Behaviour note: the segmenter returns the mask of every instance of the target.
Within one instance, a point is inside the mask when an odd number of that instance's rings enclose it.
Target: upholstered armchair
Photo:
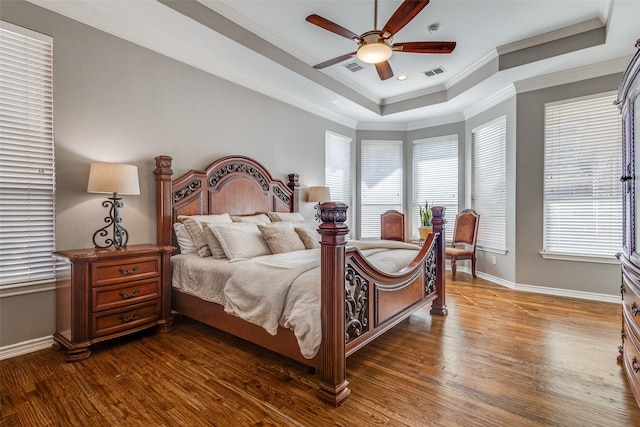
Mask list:
[[[450,260],[453,280],[455,280],[456,274],[456,261],[470,259],[472,266],[472,276],[476,278],[476,249],[479,220],[479,216],[475,210],[467,209],[459,213],[456,217],[454,227],[452,246],[445,248],[445,258]]]
[[[405,240],[405,235],[404,214],[395,210],[389,210],[381,214],[381,239],[403,241]]]

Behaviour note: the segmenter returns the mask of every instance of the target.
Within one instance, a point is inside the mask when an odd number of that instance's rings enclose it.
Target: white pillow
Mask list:
[[[174,229],[181,254],[186,254],[193,253],[197,252],[197,247],[185,225],[182,223],[174,223],[173,227]]]
[[[269,247],[272,253],[277,254],[306,249],[306,247],[291,223],[271,223],[273,224],[258,225],[258,226],[263,238]]]
[[[306,220],[301,213],[297,212],[268,212],[269,219],[274,222],[301,222]]]
[[[257,224],[249,223],[233,223],[231,224],[213,224],[209,226],[219,241],[226,255],[230,262],[248,259],[259,256],[271,254],[269,247],[263,238]]]
[[[270,218],[265,214],[257,214],[253,215],[243,215],[231,216],[232,221],[238,223],[246,223],[263,224],[271,222]]]
[[[220,215],[200,215],[188,216],[182,215],[178,216],[178,220],[182,222],[185,226],[192,238],[196,247],[196,251],[200,257],[207,257],[213,255],[204,237],[204,233],[202,227],[202,223],[231,223],[231,217],[227,214],[222,214]]]

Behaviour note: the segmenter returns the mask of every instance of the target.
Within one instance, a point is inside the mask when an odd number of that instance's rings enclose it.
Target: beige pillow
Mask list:
[[[306,249],[305,245],[290,223],[275,223],[271,224],[259,225],[258,226],[263,238],[269,247],[272,253],[277,254]]]
[[[202,215],[188,216],[182,215],[178,216],[178,220],[182,222],[185,226],[192,238],[196,247],[196,251],[200,257],[207,257],[213,254],[207,244],[202,227],[201,223],[231,223],[231,217],[227,214],[222,214],[220,215]]]
[[[232,223],[230,224],[213,224],[209,226],[213,233],[220,243],[227,257],[231,262],[241,260],[248,259],[259,256],[271,254],[269,247],[262,237],[257,224],[249,223]]]
[[[245,215],[231,216],[232,221],[238,223],[246,223],[263,224],[271,222],[270,218],[265,214],[257,214],[253,215]]]
[[[295,226],[294,228],[295,232],[299,235],[299,237],[304,244],[307,249],[312,249],[321,247],[320,242],[321,238],[320,234],[316,231],[312,229],[302,226]]]
[[[204,239],[211,252],[211,256],[215,259],[222,259],[226,258],[225,252],[218,239],[213,232],[211,227],[216,225],[214,224],[204,224],[202,227],[203,231]]]
[[[301,213],[297,212],[268,212],[269,219],[274,222],[298,222],[305,221],[305,219]]]

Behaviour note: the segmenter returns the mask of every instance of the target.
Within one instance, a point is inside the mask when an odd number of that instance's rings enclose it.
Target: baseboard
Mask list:
[[[540,286],[521,284],[515,283],[483,273],[477,271],[477,276],[493,283],[515,290],[556,296],[569,297],[580,299],[602,302],[620,304],[621,302],[621,297],[617,295],[613,295],[596,293]],[[457,269],[471,274],[470,269],[461,268]]]
[[[34,339],[6,346],[0,348],[0,360],[4,360],[10,358],[37,351],[49,348],[51,347],[54,341],[52,335],[40,338]]]

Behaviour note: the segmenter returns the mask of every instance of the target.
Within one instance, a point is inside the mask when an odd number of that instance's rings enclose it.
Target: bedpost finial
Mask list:
[[[171,170],[172,164],[172,157],[164,155],[155,157],[156,168],[153,172],[157,175],[163,175],[167,174],[172,175],[173,173],[172,168]]]

